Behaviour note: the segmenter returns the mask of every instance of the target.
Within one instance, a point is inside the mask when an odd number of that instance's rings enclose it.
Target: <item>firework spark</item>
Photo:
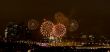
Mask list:
[[[54,17],[57,23],[61,23],[65,25],[66,26],[70,25],[69,24],[69,20],[68,17],[66,17],[62,12],[58,12],[56,13],[55,13]]]
[[[52,29],[54,25],[51,21],[44,21],[41,26],[40,29],[42,35],[45,36],[50,36],[50,34],[52,31]]]
[[[28,27],[30,30],[34,30],[37,29],[38,25],[38,21],[34,20],[36,19],[32,19],[28,21]]]
[[[52,29],[53,29],[52,34],[51,32],[51,36],[59,37],[63,37],[64,35],[65,33],[66,35],[66,27],[62,24],[59,23],[59,24],[54,25]]]
[[[71,20],[73,21],[70,21],[69,29],[67,29],[71,32],[76,31],[78,29],[79,25],[77,21],[75,20]]]

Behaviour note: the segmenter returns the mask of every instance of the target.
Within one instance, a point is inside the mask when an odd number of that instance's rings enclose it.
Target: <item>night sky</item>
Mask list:
[[[17,23],[22,23],[26,22],[27,19],[34,18],[40,21],[42,19],[47,16],[50,17],[52,17],[53,16],[55,12],[61,11],[62,12],[71,19],[72,18],[74,18],[78,20],[79,24],[80,27],[79,27],[78,31],[81,32],[85,32],[94,33],[94,31],[97,35],[101,34],[105,35],[110,36],[110,32],[109,31],[110,27],[108,26],[110,26],[109,21],[110,23],[110,1],[108,0],[109,1],[101,0],[0,0],[0,32],[1,30],[0,34],[4,35],[3,34],[5,33],[3,33],[4,29],[8,22],[13,21],[15,21]]]

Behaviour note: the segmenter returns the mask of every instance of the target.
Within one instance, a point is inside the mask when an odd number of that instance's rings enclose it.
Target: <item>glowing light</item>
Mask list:
[[[41,26],[40,29],[41,34],[44,36],[50,36],[50,34],[52,31],[52,29],[54,25],[51,21],[44,21]]]
[[[28,27],[30,30],[34,30],[37,29],[38,25],[38,21],[34,20],[36,19],[32,19],[28,21]]]
[[[50,36],[49,39],[52,40],[55,38],[52,36]]]
[[[56,13],[55,13],[54,17],[57,23],[61,23],[65,25],[66,26],[70,25],[69,24],[69,20],[68,17],[66,17],[62,12],[58,12]]]
[[[76,20],[72,20],[71,22],[70,20],[69,31],[71,31],[72,32],[78,29],[79,26],[77,21]]]
[[[31,52],[30,48],[27,52]]]
[[[63,37],[66,33],[66,26],[60,23],[56,24],[54,24],[50,21],[45,21],[41,24],[40,31],[43,36],[49,37],[53,36],[51,37]]]
[[[64,36],[65,33],[66,35],[66,27],[62,24],[58,23],[60,24],[54,25],[53,29],[52,27],[53,30],[51,34],[51,36],[60,37]]]

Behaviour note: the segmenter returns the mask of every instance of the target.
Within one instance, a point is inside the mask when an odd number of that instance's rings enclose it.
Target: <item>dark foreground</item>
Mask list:
[[[5,43],[1,42],[0,45],[0,52],[109,52],[110,49],[109,48],[105,48],[93,49],[76,49],[76,47],[72,46],[61,46],[63,47],[59,46],[55,47],[56,46],[52,47],[53,46],[49,47],[46,47],[32,44],[29,45],[29,44],[20,43],[22,44],[18,43]]]

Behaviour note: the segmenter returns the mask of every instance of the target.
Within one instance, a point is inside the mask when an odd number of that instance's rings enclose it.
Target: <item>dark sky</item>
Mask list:
[[[0,0],[0,31],[1,31],[0,33],[3,34],[3,30],[8,22],[10,21],[14,21],[18,23],[23,22],[27,19],[35,16],[35,17],[39,16],[40,17],[36,19],[44,18],[42,17],[47,16],[52,16],[55,12],[60,11],[64,12],[66,14],[64,15],[70,16],[70,15],[74,17],[75,16],[77,17],[75,17],[78,21],[80,26],[78,31],[83,32],[91,32],[89,33],[96,32],[98,34],[105,34],[109,35],[110,33],[109,31],[110,27],[109,29],[110,23],[109,25],[110,19],[109,21],[110,17],[109,19],[110,15],[110,5],[109,1],[101,0]]]

